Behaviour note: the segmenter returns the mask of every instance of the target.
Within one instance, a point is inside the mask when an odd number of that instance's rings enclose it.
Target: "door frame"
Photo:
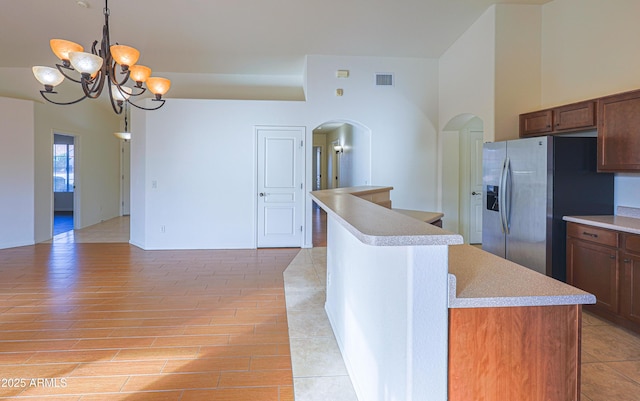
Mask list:
[[[131,152],[130,145],[131,145],[130,140],[120,140],[120,209],[119,207],[120,216],[130,215],[131,203],[130,194],[131,196],[131,171],[130,156]]]
[[[480,157],[475,167],[471,164],[474,147],[474,142],[472,137],[479,136],[482,144],[484,131],[477,128],[466,128],[460,131],[460,168],[459,172],[460,176],[460,194],[459,219],[460,231],[468,243],[473,244],[481,244],[481,237],[479,241],[471,241],[471,234],[472,222],[474,218],[472,211],[473,207],[473,202],[471,202],[471,194],[473,190],[471,177],[474,172],[479,172],[482,176],[482,146],[480,149]],[[480,216],[480,231],[482,231],[482,215]],[[482,213],[482,207],[480,207],[480,213]],[[482,188],[479,193],[483,193]],[[481,197],[483,195],[475,195]],[[479,201],[482,202],[482,197]]]
[[[306,126],[289,125],[275,126],[268,125],[260,126],[256,125],[254,128],[255,152],[255,176],[254,191],[255,199],[255,242],[256,248],[271,247],[267,245],[260,245],[259,237],[260,219],[260,213],[259,209],[260,205],[259,199],[260,167],[259,159],[260,155],[260,145],[259,140],[260,132],[265,130],[282,131],[293,131],[300,132],[302,142],[300,152],[300,157],[296,163],[296,167],[300,172],[302,186],[300,199],[298,204],[300,208],[300,218],[299,223],[301,227],[300,240],[298,244],[289,246],[302,248],[306,243],[307,233],[309,226],[307,224],[311,217],[307,207],[307,189],[308,185],[307,153],[310,148],[307,144],[309,143]]]
[[[50,169],[51,194],[50,205],[50,235],[53,239],[54,225],[54,217],[55,209],[53,185],[53,146],[55,142],[55,135],[59,135],[71,137],[73,138],[74,151],[74,181],[73,204],[73,229],[75,230],[81,227],[81,181],[81,160],[80,156],[81,152],[81,140],[79,135],[74,134],[53,129],[51,132],[50,153],[50,161],[49,165]]]

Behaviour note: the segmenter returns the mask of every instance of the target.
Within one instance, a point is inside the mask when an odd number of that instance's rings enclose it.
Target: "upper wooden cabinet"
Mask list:
[[[598,171],[605,172],[640,172],[640,89],[627,92],[543,110],[523,114],[519,116],[519,131],[520,137],[525,137],[561,134],[571,132],[597,129],[598,137]]]
[[[553,130],[553,115],[552,110],[544,110],[523,114],[520,115],[520,137],[531,136],[536,136],[550,134]]]
[[[598,171],[640,171],[640,90],[605,97],[598,100]]]
[[[589,129],[594,129],[596,126],[596,101],[590,99],[589,101],[581,102],[559,107],[553,109],[553,123],[555,132],[562,132]]]
[[[596,100],[589,100],[581,102],[544,110],[527,113],[520,115],[520,137],[536,136],[543,135],[556,134],[596,128]]]

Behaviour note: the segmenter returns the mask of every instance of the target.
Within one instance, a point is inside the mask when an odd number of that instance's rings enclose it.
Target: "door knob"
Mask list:
[[[472,195],[482,195],[482,192],[478,192],[474,191],[473,190]]]
[[[262,192],[260,192],[259,195],[260,197],[264,197],[266,194]]]

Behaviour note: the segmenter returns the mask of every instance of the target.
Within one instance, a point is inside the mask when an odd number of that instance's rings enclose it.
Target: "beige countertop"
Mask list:
[[[411,210],[393,208],[393,210],[397,212],[414,218],[427,223],[432,223],[437,221],[441,219],[444,215],[443,213],[435,212],[431,212]]]
[[[640,218],[636,218],[616,215],[603,215],[599,216],[565,216],[563,220],[583,224],[630,233],[636,234],[640,234]]]
[[[447,231],[409,216],[370,202],[353,195],[359,195],[391,188],[386,187],[362,186],[358,187],[341,188],[315,191],[311,192],[312,197],[329,215],[333,217],[358,239],[365,244],[376,246],[438,245],[462,244],[463,240],[462,236]]]
[[[496,307],[519,306],[537,306],[591,304],[596,302],[595,296],[579,289],[492,254],[470,245],[456,245],[449,247],[449,308]]]
[[[595,303],[595,296],[576,288],[470,245],[464,245],[461,235],[451,233],[415,218],[378,205],[353,195],[388,189],[392,187],[352,187],[310,192],[312,198],[331,216],[363,243],[376,246],[437,245],[449,245],[449,261],[448,274],[449,298],[448,302],[449,308],[569,305]],[[442,218],[435,212],[434,217]]]

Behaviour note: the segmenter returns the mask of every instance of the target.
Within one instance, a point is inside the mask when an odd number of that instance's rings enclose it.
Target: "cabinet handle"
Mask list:
[[[624,259],[623,262],[625,263],[629,263],[632,261],[629,259]]]
[[[583,235],[589,236],[595,238],[599,237],[597,236],[599,235],[591,233],[584,231],[583,230]]]
[[[610,255],[610,259],[616,259],[616,256],[614,255]]]

